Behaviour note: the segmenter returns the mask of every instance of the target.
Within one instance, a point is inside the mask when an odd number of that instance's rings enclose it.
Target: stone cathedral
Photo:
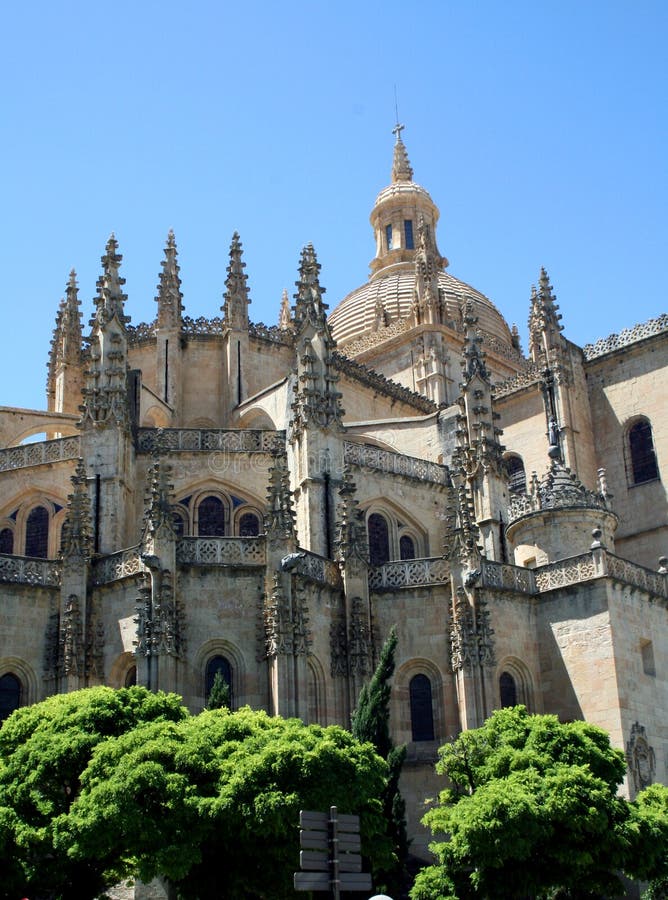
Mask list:
[[[392,625],[399,637],[391,715],[394,740],[409,747],[403,780],[414,853],[424,855],[427,840],[419,825],[424,799],[439,790],[433,768],[438,747],[461,730],[477,726],[497,707],[516,703],[569,720],[584,718],[606,728],[628,759],[627,792],[631,796],[652,780],[668,781],[668,439],[668,315],[581,347],[569,341],[548,275],[543,269],[530,297],[528,353],[491,300],[451,274],[437,243],[438,207],[415,178],[398,126],[389,185],[378,194],[370,218],[376,248],[368,280],[327,311],[314,248],[303,249],[292,304],[285,291],[275,327],[253,323],[241,240],[233,235],[220,315],[193,319],[185,313],[174,233],[169,233],[158,282],[154,322],[132,325],[116,239],[107,242],[89,326],[84,328],[74,271],[58,310],[48,361],[46,410],[0,407],[0,712],[88,685],[140,685],[179,693],[194,713],[204,708],[216,671],[228,682],[233,708],[245,705],[312,722],[346,724]]]

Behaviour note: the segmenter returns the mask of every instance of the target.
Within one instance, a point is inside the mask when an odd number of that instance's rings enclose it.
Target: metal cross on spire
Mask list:
[[[392,134],[396,134],[397,143],[401,141],[401,132],[406,127],[402,124],[400,124],[397,119],[397,123],[392,130]]]

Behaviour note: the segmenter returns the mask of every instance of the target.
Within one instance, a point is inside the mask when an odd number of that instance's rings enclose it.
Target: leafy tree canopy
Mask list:
[[[53,842],[53,824],[59,816],[67,815],[80,789],[80,780],[97,745],[147,722],[183,720],[187,714],[178,696],[150,692],[134,687],[120,690],[98,687],[63,695],[55,695],[40,703],[17,710],[4,722],[0,731],[0,857],[7,862],[0,885],[0,897],[22,897],[30,884],[33,893],[46,896],[57,896],[59,891],[70,897],[95,896],[102,885],[98,870],[86,862],[74,863],[56,852]]]
[[[326,810],[332,805],[361,817],[364,853],[378,865],[386,865],[391,856],[380,799],[387,776],[387,766],[369,744],[361,744],[342,728],[311,726],[245,709],[235,713],[223,708],[191,717],[177,696],[154,694],[137,687],[118,691],[96,688],[56,697],[14,713],[0,729],[0,853],[8,866],[0,887],[0,899],[27,896],[89,900],[117,881],[138,875],[146,881],[160,874],[174,882],[182,898],[292,898],[292,874],[299,865],[298,815],[300,808]]]
[[[631,804],[616,794],[625,772],[624,754],[610,746],[608,733],[586,722],[560,723],[555,716],[532,716],[522,707],[496,711],[481,728],[465,732],[458,739],[442,748],[437,770],[448,777],[453,786],[442,792],[439,803],[423,820],[439,838],[432,846],[439,863],[421,872],[410,895],[415,900],[449,900],[456,897],[550,898],[559,895],[573,897],[613,896],[623,892],[616,871],[625,871],[631,878],[654,878],[665,868],[665,851],[655,848],[647,853],[647,840],[664,841],[668,834],[668,789],[655,785]]]

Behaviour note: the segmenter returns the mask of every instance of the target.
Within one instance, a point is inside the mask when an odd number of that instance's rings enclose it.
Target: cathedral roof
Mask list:
[[[329,322],[334,337],[341,348],[376,329],[380,303],[386,316],[385,325],[410,317],[415,291],[415,276],[413,267],[397,266],[395,270],[388,268],[365,284],[348,294],[329,316]],[[486,335],[490,335],[507,347],[512,356],[512,337],[509,327],[495,305],[484,295],[469,285],[444,271],[438,271],[438,286],[442,290],[446,309],[446,324],[458,331],[463,331],[462,318],[464,305],[470,300],[478,320],[478,327]]]
[[[441,303],[440,323],[463,333],[463,310],[466,303],[471,302],[482,333],[492,338],[492,343],[507,349],[511,357],[516,356],[510,329],[500,312],[488,298],[469,285],[446,272],[448,260],[440,254],[436,241],[436,226],[440,213],[426,189],[415,182],[405,146],[401,138],[402,125],[395,128],[396,139],[390,184],[378,193],[370,218],[376,240],[376,255],[371,264],[371,276],[367,282],[347,295],[328,317],[333,336],[341,348],[404,320],[408,324],[414,309],[417,291],[416,279],[419,269],[427,278],[433,290],[437,288]]]

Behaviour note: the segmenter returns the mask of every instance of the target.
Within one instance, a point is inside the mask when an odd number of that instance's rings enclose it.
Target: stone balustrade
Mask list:
[[[100,585],[115,582],[147,571],[141,558],[141,546],[137,546],[99,557],[94,560],[92,568],[93,574],[93,584]]]
[[[65,460],[78,459],[80,455],[80,437],[76,435],[68,437],[25,444],[0,450],[0,472],[57,462]]]
[[[138,428],[137,445],[139,453],[150,453],[162,448],[171,452],[209,452],[213,451],[236,452],[270,452],[277,439],[284,441],[285,431],[262,430],[195,429],[172,429]]]
[[[370,590],[380,592],[442,584],[449,580],[449,563],[442,557],[415,559],[390,562],[370,568],[368,576]]]
[[[484,559],[482,561],[480,585],[484,587],[532,594],[536,592],[536,587],[534,575],[534,570]]]
[[[447,467],[439,464],[387,450],[370,445],[345,441],[344,446],[344,459],[345,463],[402,476],[420,481],[445,485],[449,483],[449,473]]]
[[[341,584],[341,576],[339,566],[335,561],[312,552],[299,549],[299,556],[291,571],[317,583],[338,588]]]
[[[61,580],[61,568],[60,561],[0,554],[0,582],[59,587]]]
[[[181,565],[208,566],[264,566],[266,562],[265,536],[258,537],[183,537],[177,542],[176,557],[177,563]]]

